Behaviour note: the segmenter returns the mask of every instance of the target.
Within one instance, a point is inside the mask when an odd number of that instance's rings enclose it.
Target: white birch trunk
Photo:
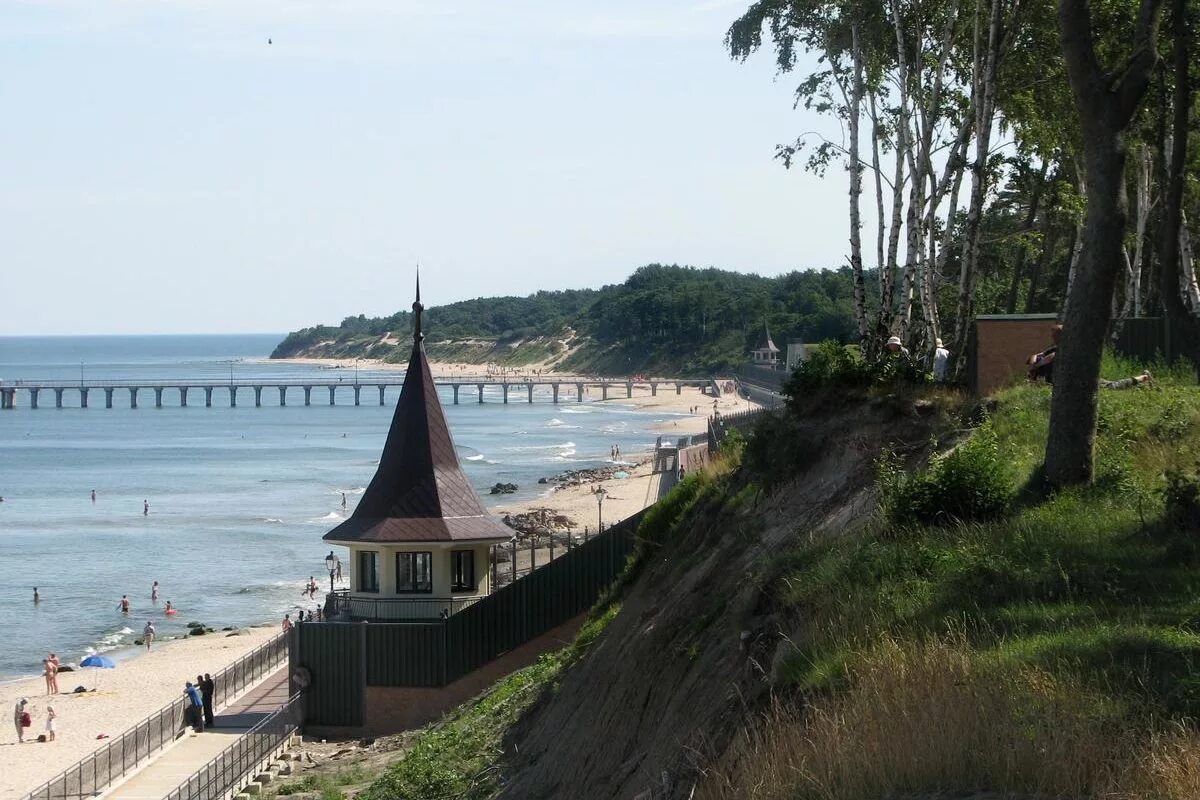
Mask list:
[[[849,113],[850,231],[851,263],[853,284],[855,317],[861,343],[868,338],[869,328],[866,314],[865,293],[862,260],[860,203],[862,191],[862,163],[859,156],[859,129],[861,109],[863,98],[863,65],[859,38],[858,23],[853,23],[852,28],[852,83],[848,99]]]

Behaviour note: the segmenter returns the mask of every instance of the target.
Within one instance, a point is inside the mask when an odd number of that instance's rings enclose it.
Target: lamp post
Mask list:
[[[354,363],[355,373],[355,384],[357,387],[359,380],[358,374],[359,366],[359,359],[356,358]]]
[[[337,557],[332,550],[324,559],[326,568],[329,572],[330,588],[330,593],[334,593],[334,579],[338,561]]]
[[[598,505],[598,533],[602,533],[603,529],[602,516],[602,508],[603,502],[607,494],[606,490],[601,485],[595,492]]]
[[[80,362],[80,385],[82,389],[84,385],[84,362],[82,359]]]

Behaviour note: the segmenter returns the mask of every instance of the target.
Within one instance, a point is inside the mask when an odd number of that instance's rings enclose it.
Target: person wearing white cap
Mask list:
[[[897,336],[891,336],[886,343],[886,349],[891,353],[898,353],[907,358],[910,356],[909,351],[902,344],[901,339]]]
[[[937,338],[935,344],[935,349],[933,363],[933,376],[935,381],[940,382],[946,382],[949,378],[949,352],[944,346],[941,338]]]

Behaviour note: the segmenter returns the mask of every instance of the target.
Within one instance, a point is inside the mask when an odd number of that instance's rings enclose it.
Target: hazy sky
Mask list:
[[[412,264],[420,259],[426,303],[618,282],[638,266],[654,260],[768,273],[845,263],[846,188],[840,169],[824,181],[773,161],[775,144],[829,124],[791,107],[791,80],[777,82],[769,54],[739,66],[724,53],[722,37],[747,0],[186,0],[0,0],[0,334],[281,331],[359,313],[388,314],[411,303]]]

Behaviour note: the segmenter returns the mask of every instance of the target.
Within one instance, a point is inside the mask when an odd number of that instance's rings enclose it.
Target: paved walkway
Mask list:
[[[108,800],[161,800],[217,756],[256,723],[288,700],[288,675],[286,664],[252,690],[216,715],[215,726],[200,734],[189,733],[122,784],[103,795]]]

